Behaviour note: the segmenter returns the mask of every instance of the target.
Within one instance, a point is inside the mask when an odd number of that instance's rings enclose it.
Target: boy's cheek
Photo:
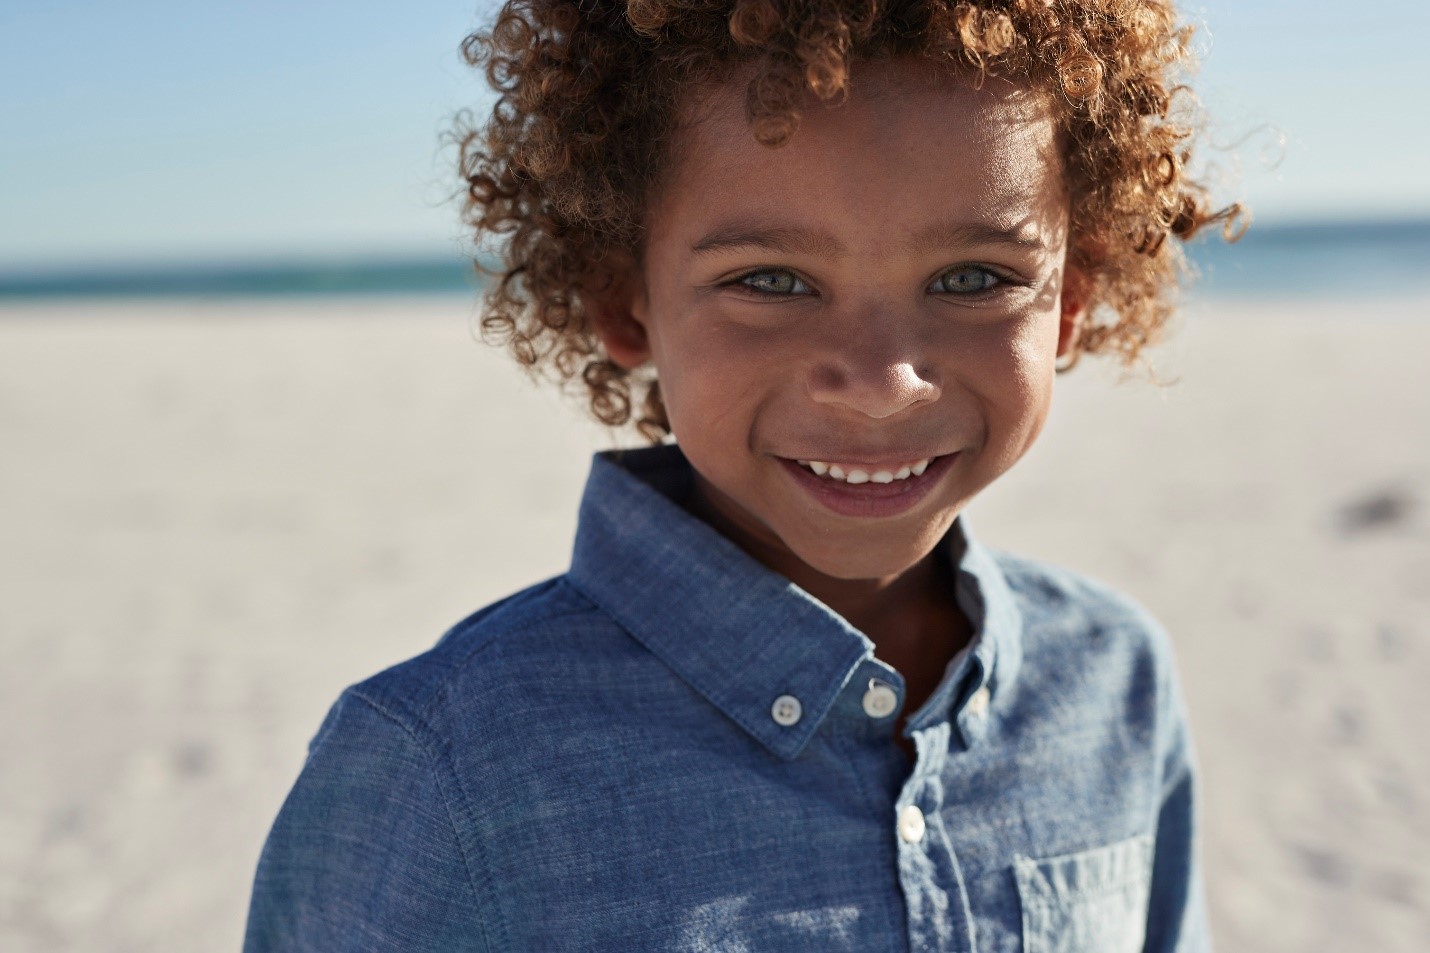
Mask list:
[[[1055,371],[1059,318],[1056,312],[1031,308],[997,321],[973,324],[958,328],[939,341],[937,356],[959,379],[978,383],[981,388],[1002,392],[1004,400],[1018,398],[1029,399],[1041,391],[1039,381],[1051,381]]]
[[[662,336],[656,346],[656,363],[668,409],[674,414],[676,405],[699,405],[701,413],[716,412],[741,406],[795,381],[800,373],[799,350],[785,334],[760,332],[728,323],[705,321],[693,324],[682,333]]]

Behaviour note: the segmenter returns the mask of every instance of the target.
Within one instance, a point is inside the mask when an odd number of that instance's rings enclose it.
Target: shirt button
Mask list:
[[[888,683],[875,679],[871,679],[867,690],[863,696],[862,701],[863,710],[870,718],[879,719],[886,717],[894,712],[898,703],[898,697],[895,691]]]
[[[802,703],[794,696],[786,694],[780,696],[775,700],[771,710],[771,715],[774,721],[781,726],[788,727],[792,726],[799,722],[802,716]]]
[[[900,838],[906,843],[911,844],[919,843],[923,839],[926,829],[925,819],[921,810],[915,805],[907,805],[899,812],[897,826]]]
[[[980,688],[970,696],[966,705],[966,710],[971,716],[981,717],[985,715],[989,706],[990,694],[986,686]]]

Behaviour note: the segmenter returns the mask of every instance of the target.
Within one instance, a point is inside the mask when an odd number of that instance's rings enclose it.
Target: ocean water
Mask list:
[[[1355,296],[1397,296],[1430,295],[1430,221],[1323,223],[1253,226],[1241,240],[1230,245],[1215,237],[1200,238],[1187,248],[1198,277],[1190,284],[1191,297],[1340,298]],[[379,259],[335,261],[295,261],[278,264],[186,265],[98,269],[49,269],[42,272],[7,271],[0,262],[0,302],[28,299],[170,297],[228,298],[241,297],[305,297],[329,295],[475,295],[481,284],[469,261],[435,257],[428,259]]]
[[[55,269],[25,273],[0,271],[0,302],[18,299],[180,297],[184,298],[301,297],[348,295],[477,294],[481,284],[470,262],[436,256],[430,259],[301,260],[278,263],[250,263],[199,265],[185,264],[73,270]]]
[[[1374,223],[1316,223],[1257,227],[1254,223],[1241,240],[1231,245],[1215,237],[1199,237],[1187,249],[1198,274],[1189,289],[1195,297],[1331,298],[1430,295],[1430,220]]]

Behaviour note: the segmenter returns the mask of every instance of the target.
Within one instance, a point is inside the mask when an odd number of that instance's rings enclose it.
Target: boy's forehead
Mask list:
[[[1029,86],[996,77],[977,80],[931,64],[898,62],[855,64],[848,97],[835,105],[809,98],[797,130],[782,147],[759,145],[744,113],[748,76],[739,72],[724,83],[694,91],[685,103],[658,204],[667,210],[696,208],[779,213],[779,203],[817,208],[836,214],[841,206],[877,231],[878,219],[867,221],[870,215],[906,222],[943,210],[1001,224],[1044,223],[1058,229],[1067,202],[1055,108],[1050,96]]]

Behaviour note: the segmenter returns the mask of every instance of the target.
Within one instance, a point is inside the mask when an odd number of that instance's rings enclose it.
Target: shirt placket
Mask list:
[[[975,953],[975,943],[968,897],[959,863],[942,819],[944,796],[943,773],[950,745],[950,724],[946,721],[913,732],[917,753],[916,763],[895,804],[895,816],[890,820],[895,824],[900,882],[907,910],[910,950],[946,953]]]

